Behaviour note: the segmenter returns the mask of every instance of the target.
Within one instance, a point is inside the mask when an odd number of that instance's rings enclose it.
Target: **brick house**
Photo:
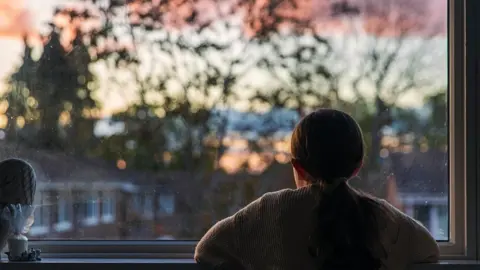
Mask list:
[[[232,175],[219,170],[210,172],[202,176],[180,171],[157,174],[118,169],[105,161],[81,158],[40,150],[0,142],[0,160],[12,157],[22,158],[30,162],[37,172],[37,184],[35,222],[28,235],[30,239],[124,239],[147,240],[197,237],[216,221],[229,215],[267,191],[293,187],[293,178],[291,166],[271,161],[267,170],[257,175],[242,171]],[[448,223],[448,181],[447,152],[431,151],[425,152],[392,152],[384,159],[382,171],[386,177],[387,199],[405,212],[423,222],[438,239],[447,239]],[[206,205],[199,206],[198,201]]]
[[[29,239],[111,239],[133,239],[138,240],[167,239],[197,237],[216,221],[229,215],[265,192],[286,187],[285,182],[292,184],[291,167],[279,164],[271,164],[272,169],[261,175],[253,175],[243,172],[231,175],[219,170],[208,172],[202,176],[188,172],[174,171],[154,174],[129,170],[121,170],[104,161],[75,157],[60,153],[42,150],[31,149],[21,146],[0,142],[0,160],[13,157],[25,159],[34,167],[37,175],[37,190],[35,200],[35,221],[28,235]],[[213,209],[214,205],[208,205],[213,201],[217,206],[224,205],[222,209]],[[252,194],[245,196],[248,190],[253,190]],[[198,202],[205,203],[202,209]],[[208,199],[215,195],[215,200]],[[264,181],[266,177],[271,181]]]
[[[37,173],[37,190],[35,200],[35,221],[29,233],[29,238],[34,239],[120,239],[151,239],[157,236],[156,231],[147,229],[150,222],[153,226],[156,212],[165,216],[173,215],[175,208],[175,199],[172,192],[158,192],[163,189],[151,189],[157,176],[153,174],[118,169],[112,165],[100,160],[93,160],[75,157],[53,152],[26,148],[21,146],[1,143],[0,159],[16,157],[24,159],[31,163]]]

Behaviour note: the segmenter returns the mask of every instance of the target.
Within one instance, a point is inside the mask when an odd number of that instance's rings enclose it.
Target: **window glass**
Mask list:
[[[18,157],[28,160],[38,173],[36,221],[29,234],[29,239],[122,239],[135,240],[198,239],[217,221],[230,215],[264,193],[294,186],[289,157],[289,136],[295,124],[303,115],[319,107],[332,107],[351,113],[362,126],[368,151],[359,179],[352,180],[351,184],[386,200],[424,224],[438,240],[449,240],[447,88],[447,0],[295,0],[295,5],[278,5],[273,12],[267,12],[255,1],[242,1],[243,5],[230,3],[197,5],[190,1],[170,5],[168,1],[73,1],[0,0],[0,60],[0,159]]]
[[[448,228],[449,228],[448,221],[448,209],[449,208],[444,205],[440,205],[442,206],[437,206],[438,210],[438,232],[439,233],[435,234],[436,239],[442,240],[446,240],[445,241],[449,239]]]

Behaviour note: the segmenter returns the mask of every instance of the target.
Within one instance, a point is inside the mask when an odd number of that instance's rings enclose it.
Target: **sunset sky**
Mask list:
[[[65,0],[0,0],[0,48],[0,78],[4,79],[16,66],[20,64],[23,47],[21,39],[22,33],[27,33],[34,35],[45,28],[45,22],[49,20],[56,5],[69,2]],[[428,18],[427,26],[421,29],[438,28],[438,25],[446,24],[447,12],[446,0],[426,0],[420,1],[428,3],[424,6],[429,10],[417,10],[416,4],[420,3],[416,0],[402,0],[398,1],[386,0],[368,0],[369,3],[377,3],[374,8],[368,7],[373,12],[382,12],[382,10],[375,8],[381,3],[388,3],[392,5],[398,5],[399,2],[409,10],[408,14],[421,13],[422,17]],[[332,20],[325,16],[325,8],[326,0],[314,0],[312,11],[320,27],[335,29],[339,23]],[[108,95],[103,91],[102,97],[109,100],[104,109],[106,113],[122,108],[125,104],[125,100],[121,93],[111,93]],[[421,93],[417,93],[413,92],[404,96],[400,101],[404,106],[417,106],[421,105]],[[433,63],[436,63],[432,70],[439,70],[439,76],[446,77],[446,54],[442,54],[444,59],[434,59]],[[446,43],[444,38],[440,38],[436,44],[440,51],[446,52]],[[265,78],[260,78],[257,72],[252,72],[252,81],[261,81]],[[365,23],[367,29],[375,29],[375,21]],[[364,5],[365,0],[349,0],[353,3],[361,3],[360,6]],[[2,81],[0,85],[0,89],[4,91],[5,87]],[[349,94],[347,88],[343,93],[347,98]],[[109,87],[105,83],[103,86],[104,90]],[[396,16],[396,14],[391,14],[388,16]],[[309,5],[305,6],[308,10],[310,4]],[[410,13],[410,9],[414,11]],[[360,42],[357,46],[361,46]]]
[[[51,18],[54,7],[63,0],[0,0],[0,60],[0,77],[2,81],[0,85],[0,89],[4,90],[3,82],[5,77],[12,72],[13,68],[20,63],[23,50],[22,36],[24,32],[33,33],[40,31],[45,21]]]
[[[0,92],[5,90],[5,78],[20,64],[23,51],[22,35],[26,33],[34,37],[45,28],[45,23],[51,19],[53,10],[57,5],[70,2],[66,0],[0,0]],[[447,80],[447,45],[445,37],[445,27],[447,15],[447,9],[446,0],[367,0],[370,3],[377,4],[372,6],[365,6],[366,0],[351,0],[350,3],[359,3],[364,8],[374,13],[382,14],[383,10],[376,7],[383,5],[403,5],[406,10],[406,14],[413,19],[408,22],[417,25],[414,21],[420,17],[425,25],[419,26],[422,33],[416,33],[417,38],[427,32],[436,32],[437,37],[428,52],[431,58],[426,61],[432,65],[427,67],[428,71],[436,78],[441,78],[437,82],[439,86],[444,86]],[[252,154],[241,149],[245,149],[245,140],[233,139],[231,142],[225,142],[233,149],[239,148],[236,152],[226,153],[219,162],[219,166],[232,173],[237,171],[245,161],[253,172],[261,172],[274,159],[280,162],[287,162],[287,158],[284,154],[276,153]],[[340,41],[336,44],[335,37],[338,33],[345,32],[348,25],[342,23],[341,19],[332,20],[325,8],[327,0],[314,0],[313,4],[307,0],[296,0],[300,5],[301,14],[311,11],[311,16],[315,18],[318,28],[331,35],[333,46],[339,48]],[[128,101],[124,98],[135,94],[133,90],[125,89],[112,89],[105,77],[101,66],[97,66],[96,69],[101,81],[100,101],[102,101],[104,115],[123,108]],[[424,93],[420,91],[411,91],[410,93],[403,95],[398,104],[409,107],[422,106]],[[378,25],[384,26],[385,22],[380,22],[360,16],[359,20],[367,34],[375,32]],[[346,57],[351,57],[352,62],[358,55],[358,49],[366,46],[364,42],[348,38],[342,38],[349,42],[353,51],[345,51]],[[265,75],[259,70],[252,70],[249,80],[269,85]],[[284,141],[279,141],[275,147],[276,151],[288,152],[288,138]],[[351,91],[348,86],[340,88],[345,99],[351,96]],[[152,59],[147,53],[139,51],[149,66]],[[390,12],[388,16],[394,19],[400,14]],[[101,129],[110,130],[113,128],[106,126]],[[415,37],[408,41],[415,44]],[[418,3],[425,3],[422,7],[418,7]],[[396,33],[387,33],[384,35],[396,35]]]

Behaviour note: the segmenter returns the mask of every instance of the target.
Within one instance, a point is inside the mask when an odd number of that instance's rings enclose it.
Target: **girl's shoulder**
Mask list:
[[[278,191],[265,193],[260,199],[265,203],[276,204],[284,207],[289,205],[293,206],[297,206],[306,203],[313,205],[316,200],[318,200],[320,193],[314,186],[306,186],[306,187],[295,189],[283,189]]]

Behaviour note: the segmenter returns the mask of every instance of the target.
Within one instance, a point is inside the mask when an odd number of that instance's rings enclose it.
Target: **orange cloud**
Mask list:
[[[24,6],[23,1],[19,0],[15,1],[9,0],[0,0],[0,37],[12,37],[16,38],[21,37],[30,33],[32,29],[30,19],[30,15]]]

